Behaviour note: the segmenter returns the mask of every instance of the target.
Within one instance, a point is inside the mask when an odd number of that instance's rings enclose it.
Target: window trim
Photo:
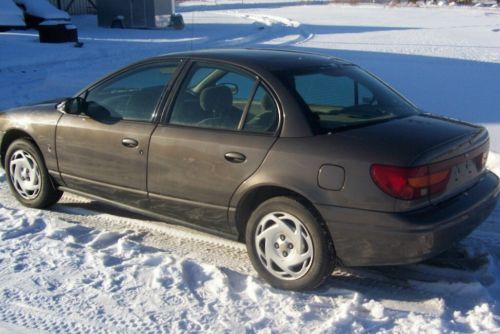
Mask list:
[[[248,101],[247,102],[244,109],[238,125],[237,130],[243,132],[243,128],[247,118],[249,110],[250,110],[251,106],[260,83],[260,80],[261,79],[257,78],[254,83],[251,89]]]

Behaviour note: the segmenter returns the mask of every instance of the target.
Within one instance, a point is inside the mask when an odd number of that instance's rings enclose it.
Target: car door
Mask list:
[[[276,138],[279,125],[279,115],[277,105],[270,92],[257,77],[239,69],[210,63],[194,63],[179,88],[166,121],[157,127],[151,138],[148,171],[148,187],[152,211],[186,223],[208,228],[216,228],[223,232],[227,231],[228,206],[232,195],[238,186],[258,169]]]
[[[80,104],[81,112],[76,114],[70,113],[64,114],[57,125],[56,146],[59,169],[62,178],[67,187],[142,208],[147,205],[147,190],[146,186],[147,158],[150,137],[155,127],[156,111],[165,90],[172,78],[177,66],[177,62],[173,62],[147,64],[124,71],[107,79],[86,91],[80,96],[85,100]]]

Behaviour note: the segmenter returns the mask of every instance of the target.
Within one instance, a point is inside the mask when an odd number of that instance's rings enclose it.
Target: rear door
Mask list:
[[[227,219],[228,207],[232,194],[240,184],[258,169],[276,138],[279,122],[278,108],[268,89],[254,76],[236,68],[207,63],[194,63],[180,87],[165,123],[158,126],[151,138],[148,171],[148,187],[152,211],[184,222],[223,230],[227,229]]]

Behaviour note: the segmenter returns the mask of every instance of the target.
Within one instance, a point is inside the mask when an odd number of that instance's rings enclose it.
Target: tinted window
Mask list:
[[[200,68],[194,73],[193,74],[189,83],[188,88],[190,88],[191,89],[200,84],[202,80],[208,77],[211,73],[215,71],[215,69],[213,68]]]
[[[236,130],[238,129],[241,118],[251,96],[255,82],[255,79],[245,73],[239,71],[231,68],[212,66],[202,66],[198,65],[193,67],[185,81],[182,85],[179,94],[176,99],[169,122],[173,124],[210,128]]]
[[[307,104],[318,106],[338,107],[340,108],[352,106],[355,104],[354,84],[353,80],[345,76],[332,76],[321,73],[314,73],[295,76],[295,87]]]
[[[171,79],[177,65],[176,63],[152,65],[129,71],[118,76],[89,91],[85,99],[86,103],[86,114],[95,119],[103,121],[132,120],[135,121],[151,121],[154,115],[155,108],[164,89]]]
[[[272,97],[266,89],[260,84],[250,105],[245,123],[244,124],[243,130],[247,131],[256,132],[270,133],[275,131],[278,124],[278,111],[275,103]]]
[[[314,128],[321,132],[326,132],[339,129],[365,125],[375,122],[384,121],[412,114],[418,111],[411,104],[380,81],[356,66],[339,66],[333,65],[315,68],[293,69],[276,73],[295,95],[310,117],[308,117]]]

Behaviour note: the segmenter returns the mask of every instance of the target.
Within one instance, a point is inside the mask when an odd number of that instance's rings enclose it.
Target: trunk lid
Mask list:
[[[448,183],[444,191],[432,194],[429,194],[429,200],[433,205],[465,191],[476,183],[484,173],[489,150],[489,137],[486,128],[478,128],[478,131],[461,136],[437,146],[421,155],[415,162],[416,165],[431,163],[431,170],[437,171],[449,168],[450,174]]]
[[[429,166],[430,170],[436,172],[447,169],[449,170],[449,179],[444,191],[432,194],[431,190],[427,196],[430,203],[435,204],[464,191],[478,181],[484,171],[484,165],[489,149],[489,136],[485,128],[456,120],[427,114],[416,115],[339,133],[340,135],[365,142],[374,152],[371,156],[373,164],[384,164],[402,167],[408,167]]]

